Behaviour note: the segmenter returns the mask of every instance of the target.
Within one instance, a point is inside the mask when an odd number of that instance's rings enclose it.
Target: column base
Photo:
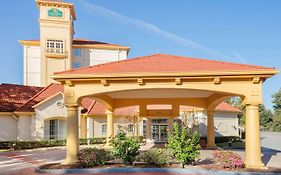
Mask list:
[[[74,164],[78,162],[78,158],[75,158],[71,159],[66,159],[60,164],[64,165],[67,165]]]
[[[250,164],[250,165],[245,162],[245,167],[249,169],[268,169],[268,167],[267,167],[262,163],[257,163],[253,165]]]

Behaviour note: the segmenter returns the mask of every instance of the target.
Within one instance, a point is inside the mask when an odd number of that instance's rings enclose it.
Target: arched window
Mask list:
[[[52,119],[50,120],[45,120],[44,125],[44,138],[48,140],[57,139],[66,139],[66,121],[62,119]]]

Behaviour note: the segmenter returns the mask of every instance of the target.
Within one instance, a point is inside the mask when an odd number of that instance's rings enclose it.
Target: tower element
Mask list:
[[[72,61],[72,46],[74,31],[73,21],[76,20],[76,17],[73,4],[63,2],[59,0],[35,0],[39,8],[40,14],[39,20],[40,30],[40,67],[41,71],[40,80],[41,80],[40,85],[45,86],[54,81],[48,77],[55,72],[71,69]]]

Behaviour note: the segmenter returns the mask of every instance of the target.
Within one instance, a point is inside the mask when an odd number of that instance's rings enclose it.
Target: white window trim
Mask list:
[[[65,40],[51,39],[47,39],[46,42],[46,52],[49,53],[55,53],[64,54],[65,52]]]
[[[101,126],[101,133],[102,135],[106,135],[107,133],[107,123],[102,123]],[[103,131],[103,126],[106,126],[105,131]]]

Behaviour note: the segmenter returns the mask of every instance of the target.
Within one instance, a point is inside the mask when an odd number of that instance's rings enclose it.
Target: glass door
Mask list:
[[[163,142],[168,140],[168,136],[167,127],[168,129],[167,125],[160,125],[159,128],[160,126],[159,133],[160,137],[159,140]]]
[[[152,138],[154,141],[155,142],[166,142],[168,139],[168,134],[167,130],[168,126],[166,125],[152,125]]]
[[[160,133],[159,135],[160,131],[159,133],[160,129],[159,131],[159,125],[152,125],[152,138],[155,142],[159,142],[160,140]]]

